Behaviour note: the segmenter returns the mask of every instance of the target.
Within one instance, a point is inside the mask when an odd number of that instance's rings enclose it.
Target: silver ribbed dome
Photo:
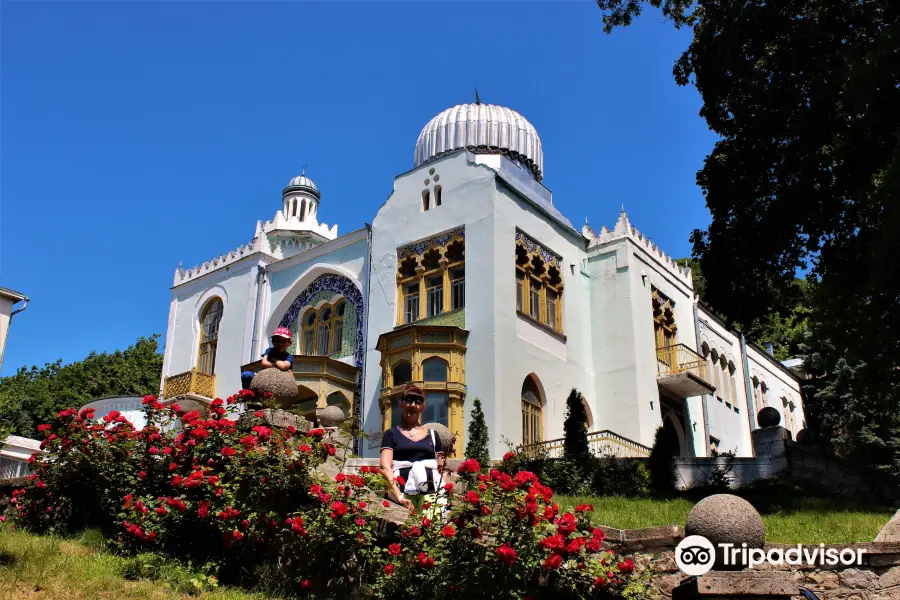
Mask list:
[[[303,175],[292,178],[284,189],[284,193],[300,189],[304,189],[313,193],[318,198],[321,196],[314,182],[306,176],[304,171]]]
[[[542,144],[535,128],[520,114],[508,108],[489,104],[474,103],[454,106],[435,116],[420,132],[416,145],[413,166],[418,167],[445,154],[463,148],[475,151],[504,154],[525,164],[533,173],[536,180],[541,182],[543,175],[543,161]]]

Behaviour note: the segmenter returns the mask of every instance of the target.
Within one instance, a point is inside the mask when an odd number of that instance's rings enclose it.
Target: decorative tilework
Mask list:
[[[455,237],[465,237],[465,227],[460,227],[455,229],[442,233],[427,239],[423,240],[398,248],[398,260],[412,254],[421,255],[425,253],[430,247],[443,246]]]
[[[431,325],[456,326],[462,329],[465,329],[465,309],[458,309],[453,311],[447,312],[428,318],[416,321],[416,325]]]
[[[363,335],[364,319],[360,317],[363,313],[363,300],[361,292],[351,280],[344,276],[337,274],[328,273],[318,277],[305,289],[300,293],[290,306],[281,321],[280,326],[291,328],[297,320],[301,310],[308,305],[313,297],[322,292],[341,295],[348,301],[348,310],[352,307],[356,316],[354,329],[355,345],[354,351],[355,363],[359,368],[355,391],[354,414],[354,420],[361,431],[362,423],[361,406],[363,402],[361,391],[362,382],[365,375]],[[345,313],[344,338],[351,328]],[[358,445],[355,440],[354,446]]]
[[[561,258],[547,249],[543,246],[525,234],[517,229],[515,237],[517,243],[521,242],[529,253],[537,251],[546,264],[555,266],[557,269],[561,269]]]
[[[452,340],[452,336],[448,333],[422,333],[421,339],[423,343],[450,343]]]
[[[412,334],[411,334],[395,338],[390,341],[390,348],[396,348],[412,344],[413,340]]]

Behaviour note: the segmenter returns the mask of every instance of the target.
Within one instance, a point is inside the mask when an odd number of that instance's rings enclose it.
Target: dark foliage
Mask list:
[[[587,464],[591,458],[587,434],[587,418],[583,396],[573,387],[566,401],[566,415],[564,423],[564,456],[566,460],[576,464]]]
[[[468,439],[465,450],[465,456],[478,460],[480,464],[485,465],[490,464],[489,446],[489,432],[481,406],[481,399],[475,398],[474,400],[467,432]]]

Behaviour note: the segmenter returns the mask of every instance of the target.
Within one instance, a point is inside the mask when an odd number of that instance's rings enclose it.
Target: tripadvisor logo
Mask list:
[[[749,548],[746,544],[720,543],[717,547],[704,536],[692,535],[683,539],[675,549],[675,561],[680,570],[690,576],[698,576],[710,572],[719,556],[719,564],[727,568],[746,565],[751,569],[761,564],[784,565],[821,564],[831,566],[857,566],[862,564],[865,549],[841,548],[825,548],[824,544],[810,547],[799,544],[788,548],[773,548],[766,551],[760,548]]]

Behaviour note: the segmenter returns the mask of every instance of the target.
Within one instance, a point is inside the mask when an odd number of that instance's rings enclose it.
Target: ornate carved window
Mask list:
[[[207,302],[200,316],[200,344],[197,367],[200,372],[209,375],[214,375],[217,350],[217,346],[219,327],[223,312],[223,304],[220,298],[216,297]]]
[[[377,347],[381,354],[382,376],[382,388],[380,396],[383,430],[400,422],[399,399],[407,383],[413,383],[424,390],[426,397],[426,405],[422,417],[422,423],[435,422],[444,424],[457,436],[454,450],[455,456],[460,457],[464,446],[463,405],[465,394],[465,355],[468,332],[457,327],[444,326],[415,325],[400,328],[382,335],[378,341]]]
[[[296,324],[291,327],[296,340],[291,350],[293,353],[308,356],[340,356],[344,350],[344,336],[348,331],[345,326],[348,313],[351,318],[351,328],[348,332],[352,334],[357,316],[345,299],[338,297],[331,303],[326,303],[317,309],[311,308],[307,309],[299,320],[299,333]],[[351,347],[347,352],[353,352]]]
[[[521,231],[516,231],[515,263],[516,283],[516,306],[517,312],[553,329],[558,332],[562,332],[563,327],[562,304],[563,286],[561,266],[561,258],[534,241]]]
[[[677,328],[674,317],[674,302],[654,287],[652,287],[652,300],[654,327],[657,348],[661,348],[671,346],[676,343],[676,336]]]
[[[398,249],[397,287],[398,303],[397,324],[411,324],[423,318],[430,318],[452,310],[462,309],[465,305],[465,255],[464,228],[459,228]],[[438,195],[435,204],[440,205]]]

